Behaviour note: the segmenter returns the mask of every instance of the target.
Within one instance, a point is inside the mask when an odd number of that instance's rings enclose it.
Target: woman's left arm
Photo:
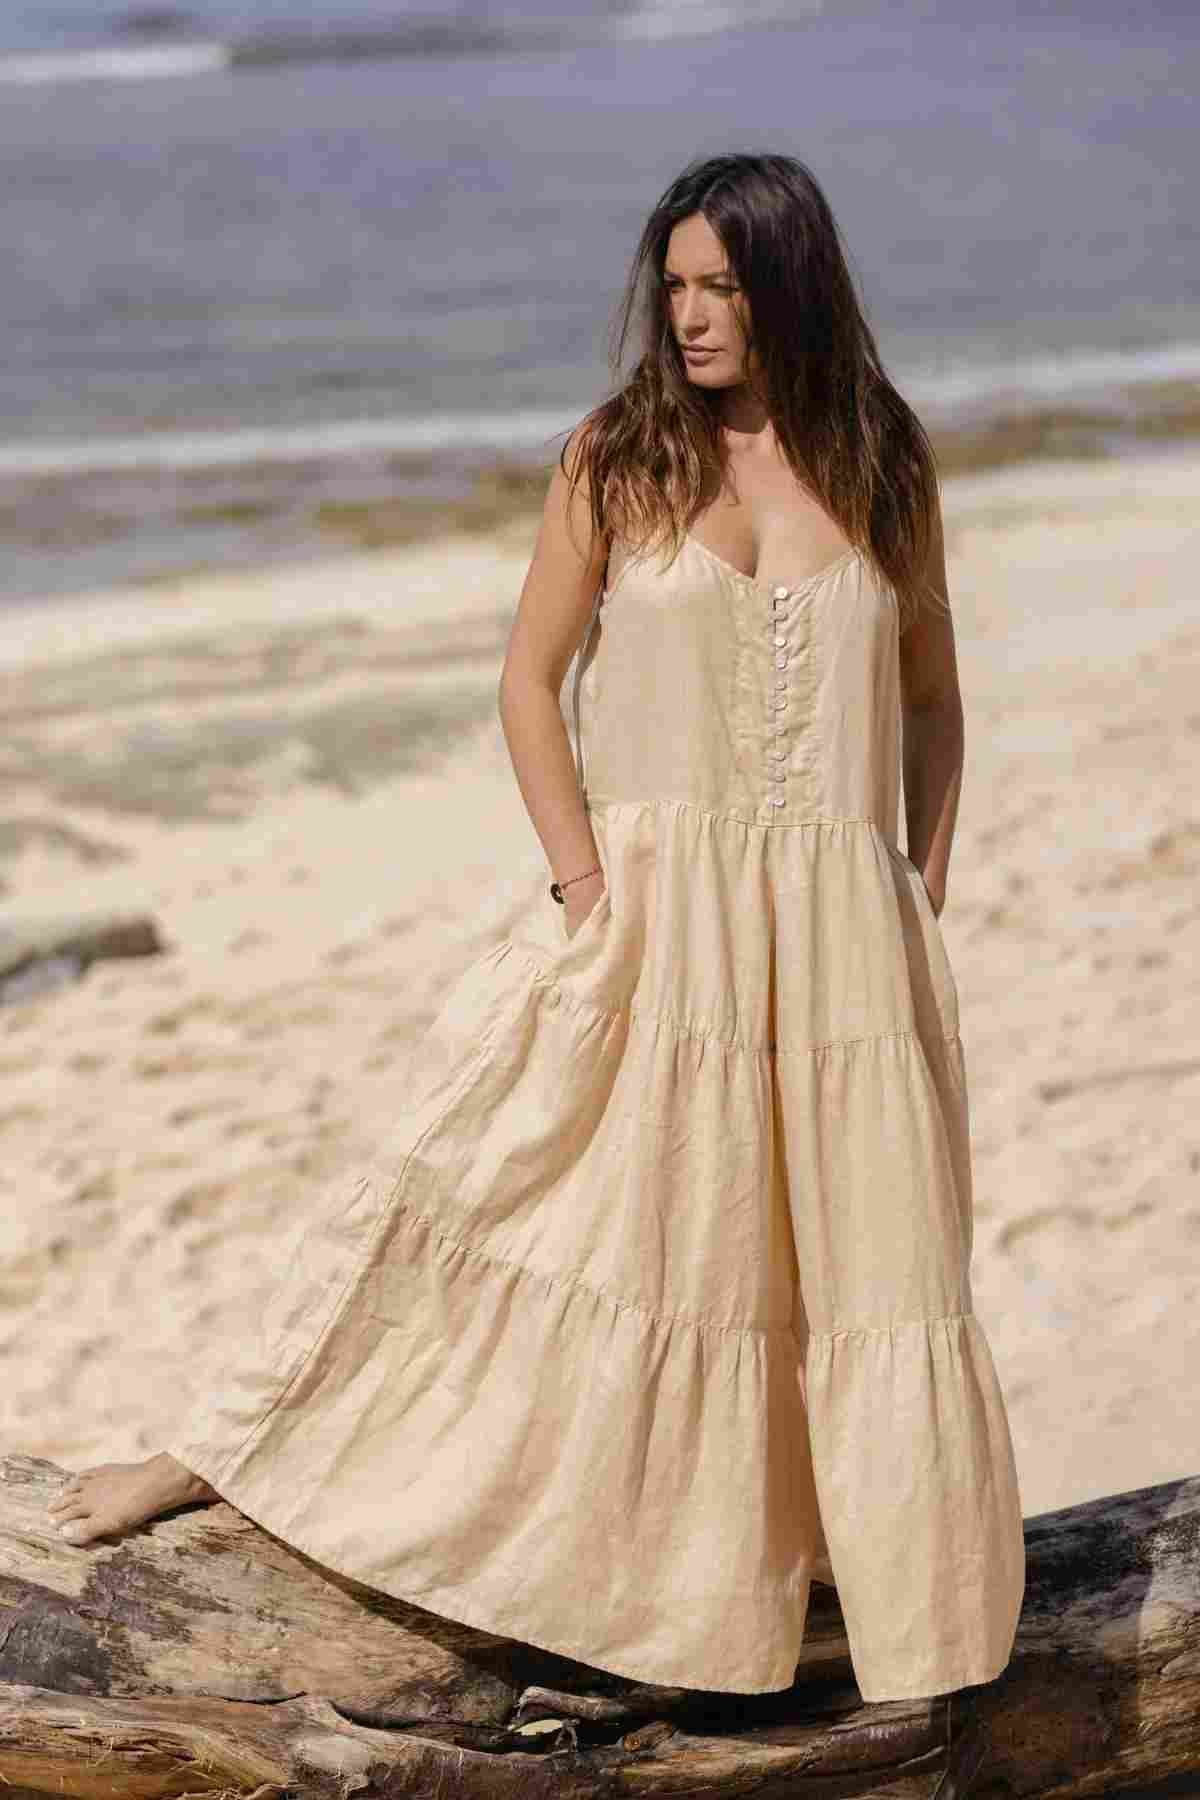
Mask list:
[[[961,788],[964,754],[964,720],[957,668],[953,622],[949,602],[942,518],[937,506],[925,584],[937,597],[937,606],[925,595],[916,617],[900,637],[903,732],[903,779],[908,857],[919,869],[937,916],[945,905],[949,862]]]

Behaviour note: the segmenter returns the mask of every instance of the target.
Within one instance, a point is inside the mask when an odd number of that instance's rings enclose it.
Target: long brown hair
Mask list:
[[[593,531],[609,544],[617,531],[638,548],[669,543],[673,558],[691,524],[721,487],[723,460],[716,394],[690,383],[671,320],[663,270],[674,225],[700,212],[720,239],[749,309],[750,340],[761,360],[767,406],[780,448],[797,475],[896,593],[902,631],[919,606],[936,513],[938,482],[934,450],[916,415],[889,381],[856,293],[832,211],[813,173],[795,157],[730,153],[692,162],[666,189],[644,226],[614,327],[610,358],[616,382],[632,323],[641,320],[642,353],[629,378],[583,420],[559,457],[572,489],[586,476]]]

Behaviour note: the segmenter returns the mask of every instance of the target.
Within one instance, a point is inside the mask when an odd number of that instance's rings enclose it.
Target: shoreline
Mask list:
[[[0,580],[0,610],[33,607],[116,585],[154,588],[212,574],[337,560],[348,552],[393,550],[454,538],[478,540],[500,532],[521,536],[540,513],[554,457],[543,448],[501,452],[484,447],[411,453],[380,452],[180,468],[111,468],[68,474],[0,475],[0,539],[8,553]],[[1200,441],[1200,382],[1172,380],[1115,388],[1105,401],[1067,402],[991,414],[929,431],[943,480],[1070,459],[1103,463],[1133,459]]]

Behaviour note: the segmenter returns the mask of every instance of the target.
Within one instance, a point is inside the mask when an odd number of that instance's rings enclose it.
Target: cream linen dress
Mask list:
[[[897,847],[901,720],[896,599],[855,550],[786,590],[746,577],[690,535],[679,554],[630,554],[600,594],[574,669],[577,766],[607,885],[572,938],[547,890],[514,931],[458,973],[414,1058],[395,1131],[369,1172],[332,1190],[284,1246],[271,1310],[169,1449],[248,1516],[327,1566],[449,1618],[634,1679],[717,1691],[770,1692],[792,1684],[814,1577],[836,1583],[858,1687],[867,1702],[938,1694],[994,1678],[1009,1660],[1025,1584],[1022,1514],[1005,1405],[969,1284],[972,1208],[967,1094],[955,979],[921,874]]]

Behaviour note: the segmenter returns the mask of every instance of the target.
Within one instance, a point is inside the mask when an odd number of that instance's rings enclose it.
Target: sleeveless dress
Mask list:
[[[867,1702],[934,1695],[994,1678],[1010,1659],[1025,1584],[1023,1522],[1006,1409],[970,1289],[972,1206],[967,1092],[955,980],[922,875],[897,847],[901,717],[896,599],[855,550],[790,589],[764,586],[689,536],[678,556],[631,554],[598,599],[574,668],[576,762],[607,885],[572,938],[546,886],[517,927],[458,974],[415,1053],[395,1130],[366,1174],[334,1186],[281,1249],[278,1284],[266,1316],[167,1448],[247,1515],[324,1565],[438,1614],[639,1681],[725,1692],[772,1692],[792,1685],[814,1578],[836,1584],[857,1683]]]

